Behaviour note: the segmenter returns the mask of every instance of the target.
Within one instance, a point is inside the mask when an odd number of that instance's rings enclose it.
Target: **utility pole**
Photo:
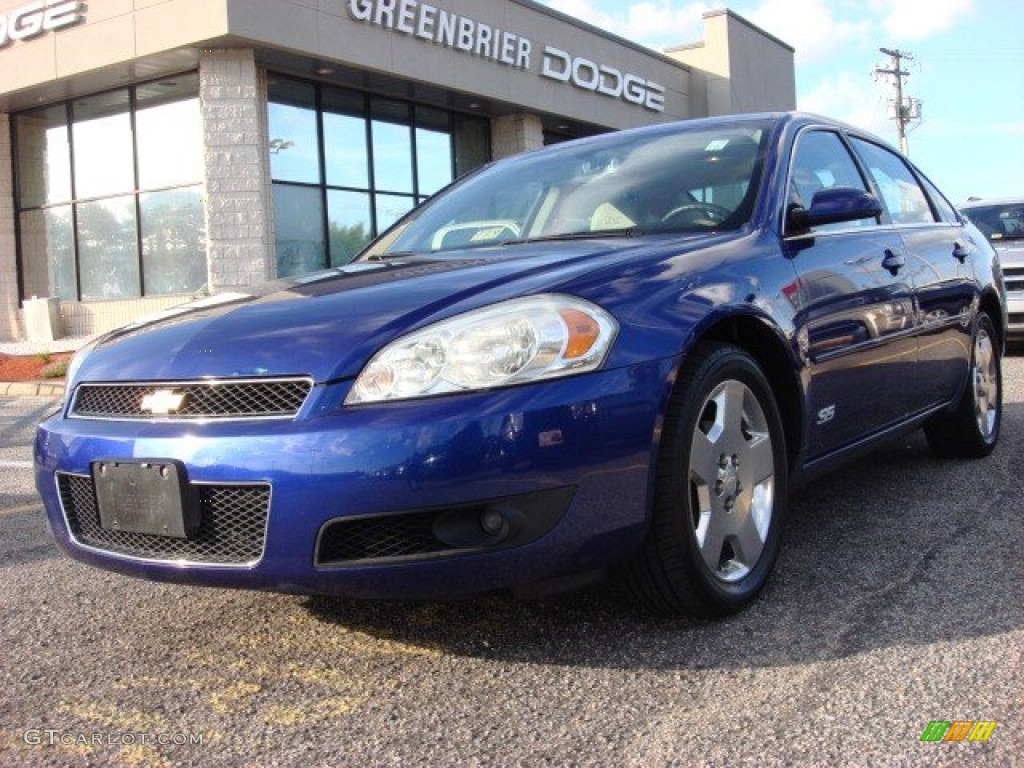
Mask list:
[[[907,126],[913,121],[921,119],[921,100],[903,96],[903,79],[909,77],[910,73],[901,66],[902,60],[911,61],[915,60],[912,54],[898,49],[880,48],[880,52],[890,57],[890,62],[888,68],[883,65],[876,65],[874,72],[876,81],[879,76],[892,78],[896,94],[895,99],[889,100],[893,107],[893,118],[897,123],[900,150],[905,154],[909,154],[909,150],[906,136],[907,132]]]

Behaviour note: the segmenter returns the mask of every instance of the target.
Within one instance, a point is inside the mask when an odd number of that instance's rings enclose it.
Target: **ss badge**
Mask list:
[[[817,425],[822,425],[827,423],[834,419],[836,406],[833,404],[819,410],[817,416]]]

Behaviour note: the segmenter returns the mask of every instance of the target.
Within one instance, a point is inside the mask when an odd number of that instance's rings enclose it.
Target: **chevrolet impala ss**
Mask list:
[[[345,266],[208,298],[100,337],[74,357],[63,406],[39,427],[35,448],[36,480],[56,542],[68,555],[98,567],[162,581],[373,598],[437,598],[509,589],[527,591],[610,573],[623,580],[641,605],[656,613],[719,616],[741,609],[761,592],[777,558],[790,488],[898,434],[922,428],[933,451],[945,457],[981,458],[996,446],[1001,421],[1001,358],[1007,321],[1001,273],[992,247],[918,169],[884,143],[858,129],[815,116],[785,113],[697,120],[602,135],[505,159],[467,175],[405,217]]]

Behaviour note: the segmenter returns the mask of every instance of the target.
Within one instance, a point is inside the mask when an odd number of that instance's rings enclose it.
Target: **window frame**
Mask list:
[[[946,224],[921,178],[921,175],[909,160],[894,149],[874,138],[863,134],[851,133],[849,137],[849,143],[856,159],[869,180],[873,192],[877,197],[882,206],[884,216],[897,228],[926,227]],[[867,161],[858,150],[856,142],[871,146],[876,150],[884,153],[895,159],[907,172],[926,204],[932,219],[931,221],[901,221],[892,216],[886,199],[873,174]]]
[[[199,70],[188,69],[127,85],[86,94],[11,114],[9,131],[11,143],[13,200],[14,204],[15,256],[19,304],[28,296],[22,226],[22,214],[69,206],[71,211],[72,241],[72,256],[74,267],[74,298],[61,300],[82,303],[105,301],[134,300],[162,296],[189,294],[148,293],[146,289],[141,199],[142,195],[183,189],[202,188],[204,181],[202,171],[196,180],[188,183],[143,188],[139,187],[139,152],[136,119],[138,105],[137,92],[141,88],[175,78],[194,77],[196,89],[185,98],[199,99]],[[75,163],[76,145],[74,138],[75,101],[128,90],[128,113],[131,136],[132,182],[133,188],[122,192],[79,197]],[[138,272],[137,295],[117,297],[83,297],[82,263],[81,259],[79,206],[129,196],[133,196],[135,248]],[[23,207],[21,199],[21,163],[18,118],[41,110],[63,108],[65,118],[63,127],[68,147],[67,160],[70,179],[70,199]],[[208,260],[208,252],[203,251],[204,262]],[[201,116],[197,130],[202,131]]]
[[[318,167],[318,182],[304,182],[275,179],[271,170],[270,185],[318,189],[320,194],[321,235],[324,244],[322,269],[334,267],[330,222],[330,192],[358,193],[365,195],[369,204],[369,243],[393,225],[382,226],[378,199],[400,197],[411,201],[410,210],[421,204],[438,191],[426,195],[421,188],[417,129],[438,130],[435,125],[418,117],[419,109],[446,115],[451,181],[458,179],[457,117],[464,117],[477,120],[486,125],[489,135],[489,124],[485,116],[461,112],[411,100],[362,90],[342,85],[311,80],[270,70],[267,78],[285,80],[314,87],[313,110],[315,114]],[[324,115],[338,113],[363,119],[365,140],[367,187],[333,184],[328,181],[327,149]],[[374,126],[377,122],[405,128],[410,152],[410,167],[412,178],[412,192],[400,191],[378,185],[375,158]],[[361,111],[359,115],[337,112],[324,104],[330,101],[324,94],[331,89],[361,98]],[[405,122],[388,119],[374,111],[375,103],[403,107],[405,114]],[[268,87],[267,100],[268,131],[270,106],[275,103]],[[489,156],[491,143],[487,140],[487,150]],[[276,246],[276,214],[275,210],[275,242]]]
[[[782,189],[780,194],[781,210],[779,227],[781,235],[785,240],[797,240],[864,232],[869,230],[894,226],[883,204],[881,214],[875,221],[875,228],[867,227],[845,223],[834,225],[835,229],[793,232],[788,229],[790,198],[790,190],[796,165],[796,154],[801,140],[809,133],[828,133],[834,135],[847,154],[859,176],[864,189],[874,195],[879,195],[873,179],[868,173],[859,156],[852,147],[848,133],[839,127],[819,124],[812,124],[801,127],[795,134],[786,159],[787,165]]]

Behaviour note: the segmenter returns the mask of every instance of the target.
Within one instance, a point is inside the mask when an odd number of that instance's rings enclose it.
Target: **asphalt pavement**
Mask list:
[[[155,584],[93,569],[66,558],[52,546],[31,481],[32,426],[54,406],[54,398],[0,398],[0,766],[319,766],[510,765],[663,766],[1024,766],[1024,566],[1024,357],[1005,361],[1006,405],[1001,443],[992,457],[971,463],[934,459],[918,433],[806,487],[793,499],[779,566],[764,596],[743,614],[723,621],[655,620],[637,612],[613,583],[575,594],[526,602],[499,596],[449,603],[363,602]],[[921,742],[930,721],[996,721],[987,742]]]

